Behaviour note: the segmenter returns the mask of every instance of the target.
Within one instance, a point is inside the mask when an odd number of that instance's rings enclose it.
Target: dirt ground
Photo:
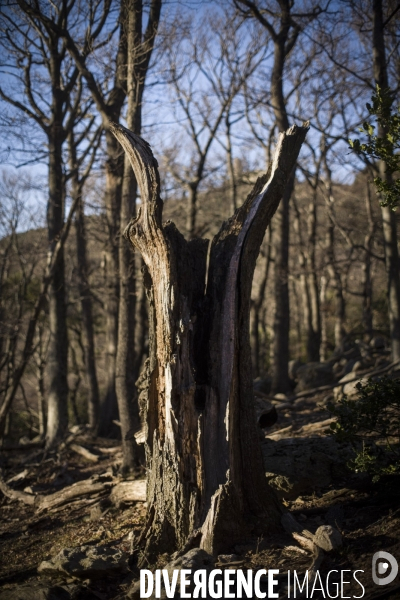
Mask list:
[[[294,500],[283,499],[285,506],[306,529],[313,532],[322,524],[335,524],[343,536],[343,545],[338,551],[327,554],[319,570],[323,581],[330,570],[360,570],[358,577],[365,589],[363,597],[361,587],[355,582],[345,585],[343,595],[336,595],[336,588],[330,588],[331,597],[362,597],[368,599],[400,600],[400,580],[398,576],[389,586],[378,586],[372,582],[371,567],[373,554],[383,549],[400,560],[400,477],[382,479],[374,485],[367,476],[344,471],[326,489],[315,488]],[[107,545],[131,552],[143,524],[146,508],[145,502],[109,506],[97,514],[93,509],[99,498],[87,498],[38,514],[35,508],[5,497],[0,491],[0,599],[8,597],[17,584],[34,588],[43,578],[38,576],[37,569],[40,562],[57,554],[62,548],[86,545]],[[76,482],[107,471],[116,474],[121,457],[117,441],[103,440],[92,440],[90,448],[102,447],[117,448],[116,452],[101,455],[101,460],[94,464],[67,448],[58,453],[44,456],[41,449],[2,450],[0,461],[3,479],[7,481],[22,471],[27,471],[23,481],[12,483],[14,489],[40,493],[52,493]],[[281,533],[267,538],[248,539],[230,549],[242,569],[279,569],[280,598],[288,598],[287,570],[301,574],[309,568],[312,557],[296,543],[289,534]],[[279,411],[278,423],[265,432],[267,436],[281,433],[285,437],[324,436],[324,428],[313,432],[307,432],[307,425],[325,421],[329,416],[325,408],[326,396],[308,399]],[[130,566],[130,573],[101,580],[79,582],[75,598],[124,599],[132,582],[139,577],[134,554]],[[171,558],[164,554],[152,568],[164,566]],[[330,597],[317,589],[310,598]],[[74,586],[77,582],[71,579],[60,583]]]

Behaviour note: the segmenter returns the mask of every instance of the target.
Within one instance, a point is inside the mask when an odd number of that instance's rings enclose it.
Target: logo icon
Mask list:
[[[372,577],[375,584],[380,585],[386,585],[392,582],[396,577],[398,573],[398,564],[394,556],[387,552],[383,551],[379,551],[373,555],[372,562]]]

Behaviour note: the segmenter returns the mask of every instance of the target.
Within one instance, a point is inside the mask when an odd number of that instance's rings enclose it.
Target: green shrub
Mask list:
[[[350,399],[345,396],[336,404],[331,403],[327,406],[333,416],[337,417],[337,421],[332,423],[329,432],[334,434],[339,441],[351,442],[355,452],[355,457],[348,465],[352,470],[369,473],[375,482],[384,474],[399,473],[400,467],[400,379],[392,379],[385,377],[374,381],[370,379],[366,384],[357,383],[358,393],[356,399]]]
[[[377,85],[376,90],[372,97],[372,103],[366,105],[371,117],[376,118],[377,123],[381,126],[383,133],[382,137],[376,134],[376,126],[367,121],[360,129],[362,133],[367,135],[368,141],[363,144],[359,139],[349,140],[350,147],[358,154],[363,154],[367,157],[383,161],[385,165],[386,178],[374,177],[375,186],[382,198],[381,205],[396,210],[400,197],[400,180],[398,176],[400,172],[400,106],[394,109],[395,93],[389,89],[382,89]]]

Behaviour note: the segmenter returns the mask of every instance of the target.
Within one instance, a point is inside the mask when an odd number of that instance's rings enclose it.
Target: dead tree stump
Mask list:
[[[259,178],[245,202],[221,228],[211,242],[205,239],[186,240],[171,221],[162,225],[163,202],[160,197],[160,183],[157,163],[148,143],[120,125],[113,126],[114,134],[128,155],[141,191],[141,203],[137,218],[131,221],[125,232],[126,238],[141,252],[145,265],[144,280],[150,304],[150,354],[147,365],[146,383],[140,397],[145,416],[145,432],[148,475],[147,493],[148,505],[147,523],[142,539],[147,557],[183,548],[196,531],[199,545],[210,553],[218,553],[249,534],[273,531],[279,527],[281,512],[279,503],[265,478],[253,404],[253,387],[249,332],[250,295],[256,261],[266,229],[278,206],[308,129],[307,123],[302,127],[294,126],[280,135],[273,161],[266,175]]]

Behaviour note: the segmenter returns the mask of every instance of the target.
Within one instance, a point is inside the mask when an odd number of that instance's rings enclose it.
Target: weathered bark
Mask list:
[[[385,261],[388,280],[389,319],[392,350],[392,361],[400,359],[400,263],[397,239],[396,221],[394,212],[389,207],[382,207],[382,214],[385,254]],[[387,70],[386,52],[384,34],[383,0],[373,0],[373,62],[374,76],[376,83],[382,89],[387,89],[389,86]],[[386,171],[385,163],[380,161],[379,168],[381,180],[388,181],[390,176]],[[385,133],[383,126],[378,125],[378,136],[383,137]]]
[[[142,366],[148,354],[148,315],[146,291],[141,278],[137,283],[137,305],[135,331],[135,365],[134,370],[136,382],[142,369]],[[142,272],[144,266],[142,258],[138,256],[139,259],[136,265],[137,272]]]
[[[212,242],[207,273],[208,240],[196,239],[187,242],[171,222],[162,225],[162,201],[159,195],[160,185],[157,164],[147,143],[121,126],[115,126],[114,132],[129,157],[141,191],[142,204],[137,218],[129,224],[125,234],[142,255],[146,266],[145,281],[150,302],[150,358],[147,364],[147,386],[142,397],[146,406],[146,447],[148,474],[148,517],[143,539],[146,557],[183,547],[189,535],[201,528],[201,547],[213,553],[231,545],[246,532],[272,530],[279,525],[280,507],[264,476],[253,405],[251,357],[249,338],[250,295],[255,263],[266,228],[278,206],[308,127],[293,127],[281,135],[270,172],[259,180],[244,204],[223,226]]]

